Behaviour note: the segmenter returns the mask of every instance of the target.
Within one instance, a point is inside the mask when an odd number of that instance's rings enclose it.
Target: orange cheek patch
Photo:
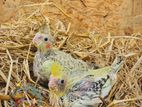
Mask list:
[[[51,44],[49,43],[47,43],[46,46],[46,48],[51,48]]]

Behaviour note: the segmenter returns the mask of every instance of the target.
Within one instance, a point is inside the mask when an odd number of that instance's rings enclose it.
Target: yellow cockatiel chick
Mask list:
[[[49,82],[50,96],[50,101],[53,106],[58,107],[94,107],[98,104],[101,103],[100,97],[104,99],[108,95],[111,90],[117,79],[117,77],[116,79],[117,73],[120,69],[124,62],[125,57],[121,56],[117,56],[112,65],[94,70],[89,70],[85,72],[77,71],[67,72],[64,68],[60,63],[53,64],[52,67],[51,74]]]

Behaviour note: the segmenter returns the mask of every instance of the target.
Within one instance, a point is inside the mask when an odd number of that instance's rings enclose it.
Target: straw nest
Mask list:
[[[66,27],[60,20],[55,24],[52,23],[52,19],[48,18],[44,15],[39,12],[41,11],[37,11],[34,13],[28,14],[29,16],[25,15],[25,16],[19,13],[19,17],[17,21],[13,21],[8,23],[1,24],[0,33],[0,80],[0,99],[5,99],[9,100],[11,92],[17,87],[17,84],[21,83],[20,87],[31,82],[31,78],[33,78],[32,73],[32,67],[33,59],[36,49],[32,43],[32,39],[34,35],[38,30],[42,24],[50,22],[51,30],[52,35],[55,36],[56,40],[58,43],[57,47],[60,49],[73,55],[74,57],[82,59],[86,61],[95,63],[101,67],[103,67],[111,64],[114,59],[117,55],[125,55],[127,58],[124,65],[118,74],[118,78],[117,82],[111,91],[106,104],[109,107],[136,107],[136,106],[140,107],[142,104],[142,35],[138,33],[127,36],[116,36],[109,33],[106,35],[102,35],[94,31],[85,33],[81,33],[81,34],[70,31],[70,23],[66,23]],[[43,105],[45,107],[49,106],[48,97],[47,90],[39,86],[37,87],[45,93],[47,93],[46,96],[44,94]],[[29,96],[32,98],[27,99],[27,101],[32,100],[36,103],[37,99],[33,96]],[[0,100],[0,105],[9,105],[9,102],[3,102],[3,100]],[[66,14],[62,10],[61,11],[65,16]],[[33,6],[32,4],[27,6]],[[7,97],[3,94],[8,95]]]

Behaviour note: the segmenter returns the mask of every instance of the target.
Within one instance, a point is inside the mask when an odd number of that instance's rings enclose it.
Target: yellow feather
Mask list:
[[[55,62],[52,64],[51,71],[52,76],[57,78],[61,79],[63,74],[63,68],[59,62]]]

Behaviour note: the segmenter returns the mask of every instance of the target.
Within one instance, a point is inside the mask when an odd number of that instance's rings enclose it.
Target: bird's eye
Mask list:
[[[44,37],[44,41],[48,41],[48,40],[47,36],[45,39]]]
[[[62,85],[64,82],[64,80],[61,80]]]
[[[60,80],[60,84],[64,84],[64,80],[62,80],[64,79]]]

